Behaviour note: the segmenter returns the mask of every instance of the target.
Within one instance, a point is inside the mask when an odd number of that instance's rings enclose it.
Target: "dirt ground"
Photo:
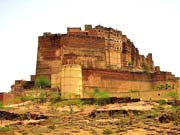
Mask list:
[[[42,103],[38,103],[30,101],[19,104],[10,105],[8,111],[16,113],[24,113],[29,112],[39,114],[43,114],[50,117],[48,119],[36,120],[15,120],[11,121],[9,120],[2,120],[1,126],[8,126],[10,130],[6,131],[0,131],[0,134],[5,135],[109,135],[107,134],[116,135],[180,135],[180,125],[174,122],[175,121],[170,121],[162,123],[159,122],[158,117],[162,114],[166,112],[172,106],[168,105],[161,106],[155,102],[146,102],[142,101],[133,103],[110,104],[102,106],[94,105],[73,105],[73,106],[58,104],[53,104],[53,105],[49,102]],[[124,110],[135,110],[143,112],[143,113],[137,115],[133,114],[129,114],[126,116],[119,114],[115,114],[111,116],[104,112],[96,114],[95,118],[90,117],[91,112],[95,110],[102,110],[106,111],[113,110],[119,110],[117,109]]]

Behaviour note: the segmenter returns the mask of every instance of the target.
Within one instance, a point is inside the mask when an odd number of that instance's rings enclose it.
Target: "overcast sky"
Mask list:
[[[139,50],[141,54],[145,55],[149,52],[153,54],[155,65],[159,65],[163,71],[170,71],[177,76],[180,76],[180,60],[179,62],[180,54],[180,10],[180,0],[0,0],[0,92],[10,90],[10,86],[14,83],[14,80],[21,79],[29,80],[30,79],[29,75],[35,74],[36,61],[37,53],[38,37],[44,33],[42,32],[61,33],[65,33],[68,26],[69,27],[84,27],[84,24],[101,25],[114,28],[120,30],[131,39]]]

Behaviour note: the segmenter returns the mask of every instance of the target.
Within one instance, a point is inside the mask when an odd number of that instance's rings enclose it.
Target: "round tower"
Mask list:
[[[61,95],[63,99],[69,99],[78,98],[82,98],[83,94],[82,87],[82,70],[80,65],[74,64],[69,64],[67,65],[63,65],[61,71]]]

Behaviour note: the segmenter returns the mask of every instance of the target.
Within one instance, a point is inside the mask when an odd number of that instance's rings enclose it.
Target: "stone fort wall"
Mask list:
[[[14,94],[10,93],[6,93],[2,92],[0,94],[0,103],[7,104],[13,103],[14,99]]]
[[[151,52],[146,56],[139,54],[139,50],[135,46],[133,42],[124,35],[119,31],[112,28],[107,28],[99,25],[93,28],[91,25],[86,25],[85,30],[81,30],[81,28],[68,28],[66,34],[58,34],[44,33],[44,35],[39,37],[38,42],[38,51],[36,71],[36,76],[43,75],[48,76],[51,81],[51,87],[56,88],[61,88],[61,70],[63,65],[74,64],[79,64],[82,68],[82,75],[83,87],[85,91],[92,91],[95,87],[99,87],[101,90],[111,92],[111,93],[128,92],[131,90],[148,91],[154,89],[160,89],[160,90],[168,88],[169,89],[174,89],[178,87],[178,82],[174,76],[169,72],[162,72],[159,67],[155,67]]]
[[[139,91],[140,92],[147,92],[153,90],[174,90],[179,88],[178,81],[179,80],[174,80],[174,79],[173,75],[162,73],[158,73],[158,79],[156,74],[152,73],[131,72],[125,71],[121,71],[101,70],[97,70],[95,71],[91,69],[83,69],[82,75],[83,77],[83,81],[84,93],[88,93],[89,90],[89,92],[94,91],[94,90],[97,86],[100,90],[110,92],[108,93],[115,94],[125,92]]]
[[[57,74],[62,65],[69,64],[78,64],[85,68],[104,69],[108,69],[132,71],[142,71],[146,68],[148,68],[148,71],[153,72],[155,70],[152,58],[152,54],[150,53],[145,57],[144,55],[140,55],[138,50],[130,40],[124,35],[119,31],[113,29],[100,26],[96,26],[95,28],[83,31],[79,28],[68,28],[68,34],[58,34],[44,33],[44,35],[39,37],[38,44],[38,55],[37,60],[36,75],[42,75],[40,74],[46,75],[50,78],[52,74]]]

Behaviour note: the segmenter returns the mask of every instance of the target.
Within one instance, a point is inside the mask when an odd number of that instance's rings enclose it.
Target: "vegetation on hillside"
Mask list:
[[[49,79],[47,78],[49,77],[43,76],[38,76],[35,81],[35,87],[40,88],[46,88],[50,87],[51,84]]]
[[[172,98],[173,100],[177,100],[178,98],[178,93],[175,91],[171,91],[166,95]]]
[[[93,96],[91,97],[95,98],[96,102],[96,104],[101,105],[103,105],[109,103],[109,93],[108,92],[100,91],[98,87],[97,87],[94,89]]]

